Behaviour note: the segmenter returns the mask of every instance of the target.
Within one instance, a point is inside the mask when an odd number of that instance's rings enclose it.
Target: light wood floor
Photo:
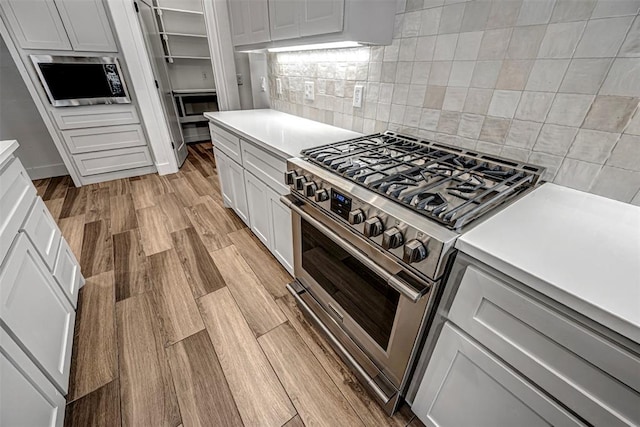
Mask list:
[[[321,336],[307,323],[284,288],[292,279],[233,212],[223,207],[211,144],[190,147],[188,160],[177,174],[161,177],[156,174],[75,188],[68,176],[35,181],[37,189],[58,222],[80,263],[87,282],[79,297],[65,426],[288,426],[321,425],[332,426],[404,426],[418,422],[406,407],[391,419],[384,414]]]

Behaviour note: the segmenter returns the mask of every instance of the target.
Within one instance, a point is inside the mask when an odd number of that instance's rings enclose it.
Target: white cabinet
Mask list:
[[[300,26],[300,35],[304,37],[322,34],[329,34],[342,31],[343,27],[344,7],[344,0],[304,0],[298,3],[302,10]]]
[[[25,49],[74,50],[81,51],[116,52],[117,48],[104,5],[101,0],[1,0],[2,10],[7,18],[8,24],[12,29],[20,46]]]
[[[291,210],[280,201],[280,194],[267,187],[268,203],[268,212],[270,225],[271,241],[269,248],[273,254],[284,267],[293,275],[293,238],[292,233]]]
[[[41,198],[38,196],[32,207],[30,212],[25,221],[22,228],[32,242],[34,246],[38,248],[41,256],[45,262],[49,270],[53,271],[61,239],[61,231]]]
[[[233,46],[253,44],[270,41],[268,0],[228,0]]]
[[[102,0],[54,0],[72,46],[74,50],[81,51],[112,52],[116,52],[117,48],[104,5]]]
[[[41,426],[62,427],[64,421],[65,405],[65,399],[7,333],[0,329],[0,343],[2,347],[0,354],[0,370],[2,378],[0,382],[0,402],[2,402],[2,409],[0,413],[0,426]]]
[[[249,49],[275,47],[284,47],[305,44],[331,43],[348,41],[366,44],[390,44],[392,39],[396,5],[395,0],[377,0],[373,2],[366,0],[228,0],[233,39],[233,45]],[[266,30],[259,24],[266,23]]]
[[[0,270],[0,318],[6,330],[20,342],[33,359],[37,360],[43,370],[61,392],[67,393],[75,316],[75,311],[54,279],[32,244],[24,233],[19,233],[11,249]]]
[[[247,198],[251,229],[254,233],[262,242],[265,246],[270,247],[271,241],[271,234],[269,216],[269,203],[268,190],[270,190],[265,184],[249,172],[245,172],[245,179]]]
[[[225,205],[233,209],[243,221],[245,224],[250,225],[250,218],[247,203],[244,173],[243,168],[232,160],[225,154],[216,147],[214,151],[220,182],[221,191]]]
[[[0,4],[7,19],[7,24],[12,28],[18,43],[22,48],[29,49],[71,50],[72,47],[64,27],[63,22],[53,0],[1,0]]]
[[[443,328],[421,386],[418,391],[412,407],[413,412],[428,426],[448,427],[471,426],[575,426],[583,425],[567,411],[545,395],[478,344],[469,338],[448,321]]]

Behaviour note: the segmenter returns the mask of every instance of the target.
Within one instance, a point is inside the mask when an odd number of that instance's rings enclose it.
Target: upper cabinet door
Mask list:
[[[110,24],[103,4],[101,0],[54,0],[57,7],[74,50],[83,51],[110,52],[116,52],[117,48]]]
[[[265,42],[270,40],[268,0],[229,0],[228,2],[231,25],[232,39],[234,46],[251,44]]]
[[[303,10],[300,25],[300,36],[309,36],[321,34],[327,34],[343,31],[344,15],[344,0],[302,0],[302,4]]]
[[[280,40],[296,38],[300,36],[299,19],[301,9],[299,0],[269,0],[269,15],[271,40]]]
[[[57,9],[53,0],[0,0],[0,4],[10,26],[21,48],[28,49],[72,50],[72,47]]]

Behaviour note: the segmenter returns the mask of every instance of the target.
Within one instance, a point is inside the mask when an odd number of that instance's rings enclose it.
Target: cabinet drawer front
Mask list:
[[[36,190],[21,163],[16,157],[0,172],[0,261],[4,258],[16,234],[19,230],[36,196]]]
[[[54,277],[74,308],[77,307],[77,302],[79,289],[84,283],[84,279],[81,274],[80,267],[66,240],[61,239],[57,258],[53,272]]]
[[[4,408],[0,413],[0,425],[7,426],[49,426],[62,427],[64,419],[65,405],[65,399],[54,386],[5,331],[0,329],[0,345],[3,351],[0,355],[0,372],[2,372],[2,381],[0,381],[0,400]]]
[[[129,148],[73,155],[72,157],[81,175],[85,176],[136,168],[154,164],[149,151],[145,145],[141,147]]]
[[[61,238],[61,232],[46,206],[40,197],[37,197],[35,202],[22,228],[42,257],[49,269],[53,272],[56,257]]]
[[[236,136],[217,126],[210,123],[209,125],[213,146],[217,148],[227,155],[230,158],[240,164],[242,164],[240,144],[240,139]]]
[[[57,284],[25,234],[20,233],[0,272],[0,317],[8,330],[43,368],[53,381],[57,388],[66,394],[68,386],[69,372],[75,315],[75,311]]]
[[[563,408],[557,404],[481,346],[448,322],[444,325],[412,407],[413,412],[428,426],[448,427],[469,426],[578,426],[582,424]]]
[[[640,401],[640,358],[595,333],[571,319],[480,269],[471,266],[466,269],[448,317],[464,330],[582,417],[592,425],[640,425],[640,413],[637,406]]]
[[[244,168],[252,173],[280,194],[288,194],[288,189],[284,182],[284,174],[286,170],[286,161],[279,158],[257,147],[250,143],[241,140],[243,164]]]
[[[52,113],[57,124],[61,130],[110,126],[140,123],[135,107],[132,105],[95,105],[93,106],[54,109]]]
[[[133,147],[147,145],[141,125],[126,125],[124,126],[106,127],[71,130],[62,132],[69,151],[73,154],[92,152]]]

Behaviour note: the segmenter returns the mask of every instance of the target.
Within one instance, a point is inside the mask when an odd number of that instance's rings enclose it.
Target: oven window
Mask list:
[[[302,267],[334,300],[343,310],[367,332],[380,347],[387,349],[398,305],[400,295],[397,291],[387,285],[385,281],[304,220],[301,220],[302,248]]]

